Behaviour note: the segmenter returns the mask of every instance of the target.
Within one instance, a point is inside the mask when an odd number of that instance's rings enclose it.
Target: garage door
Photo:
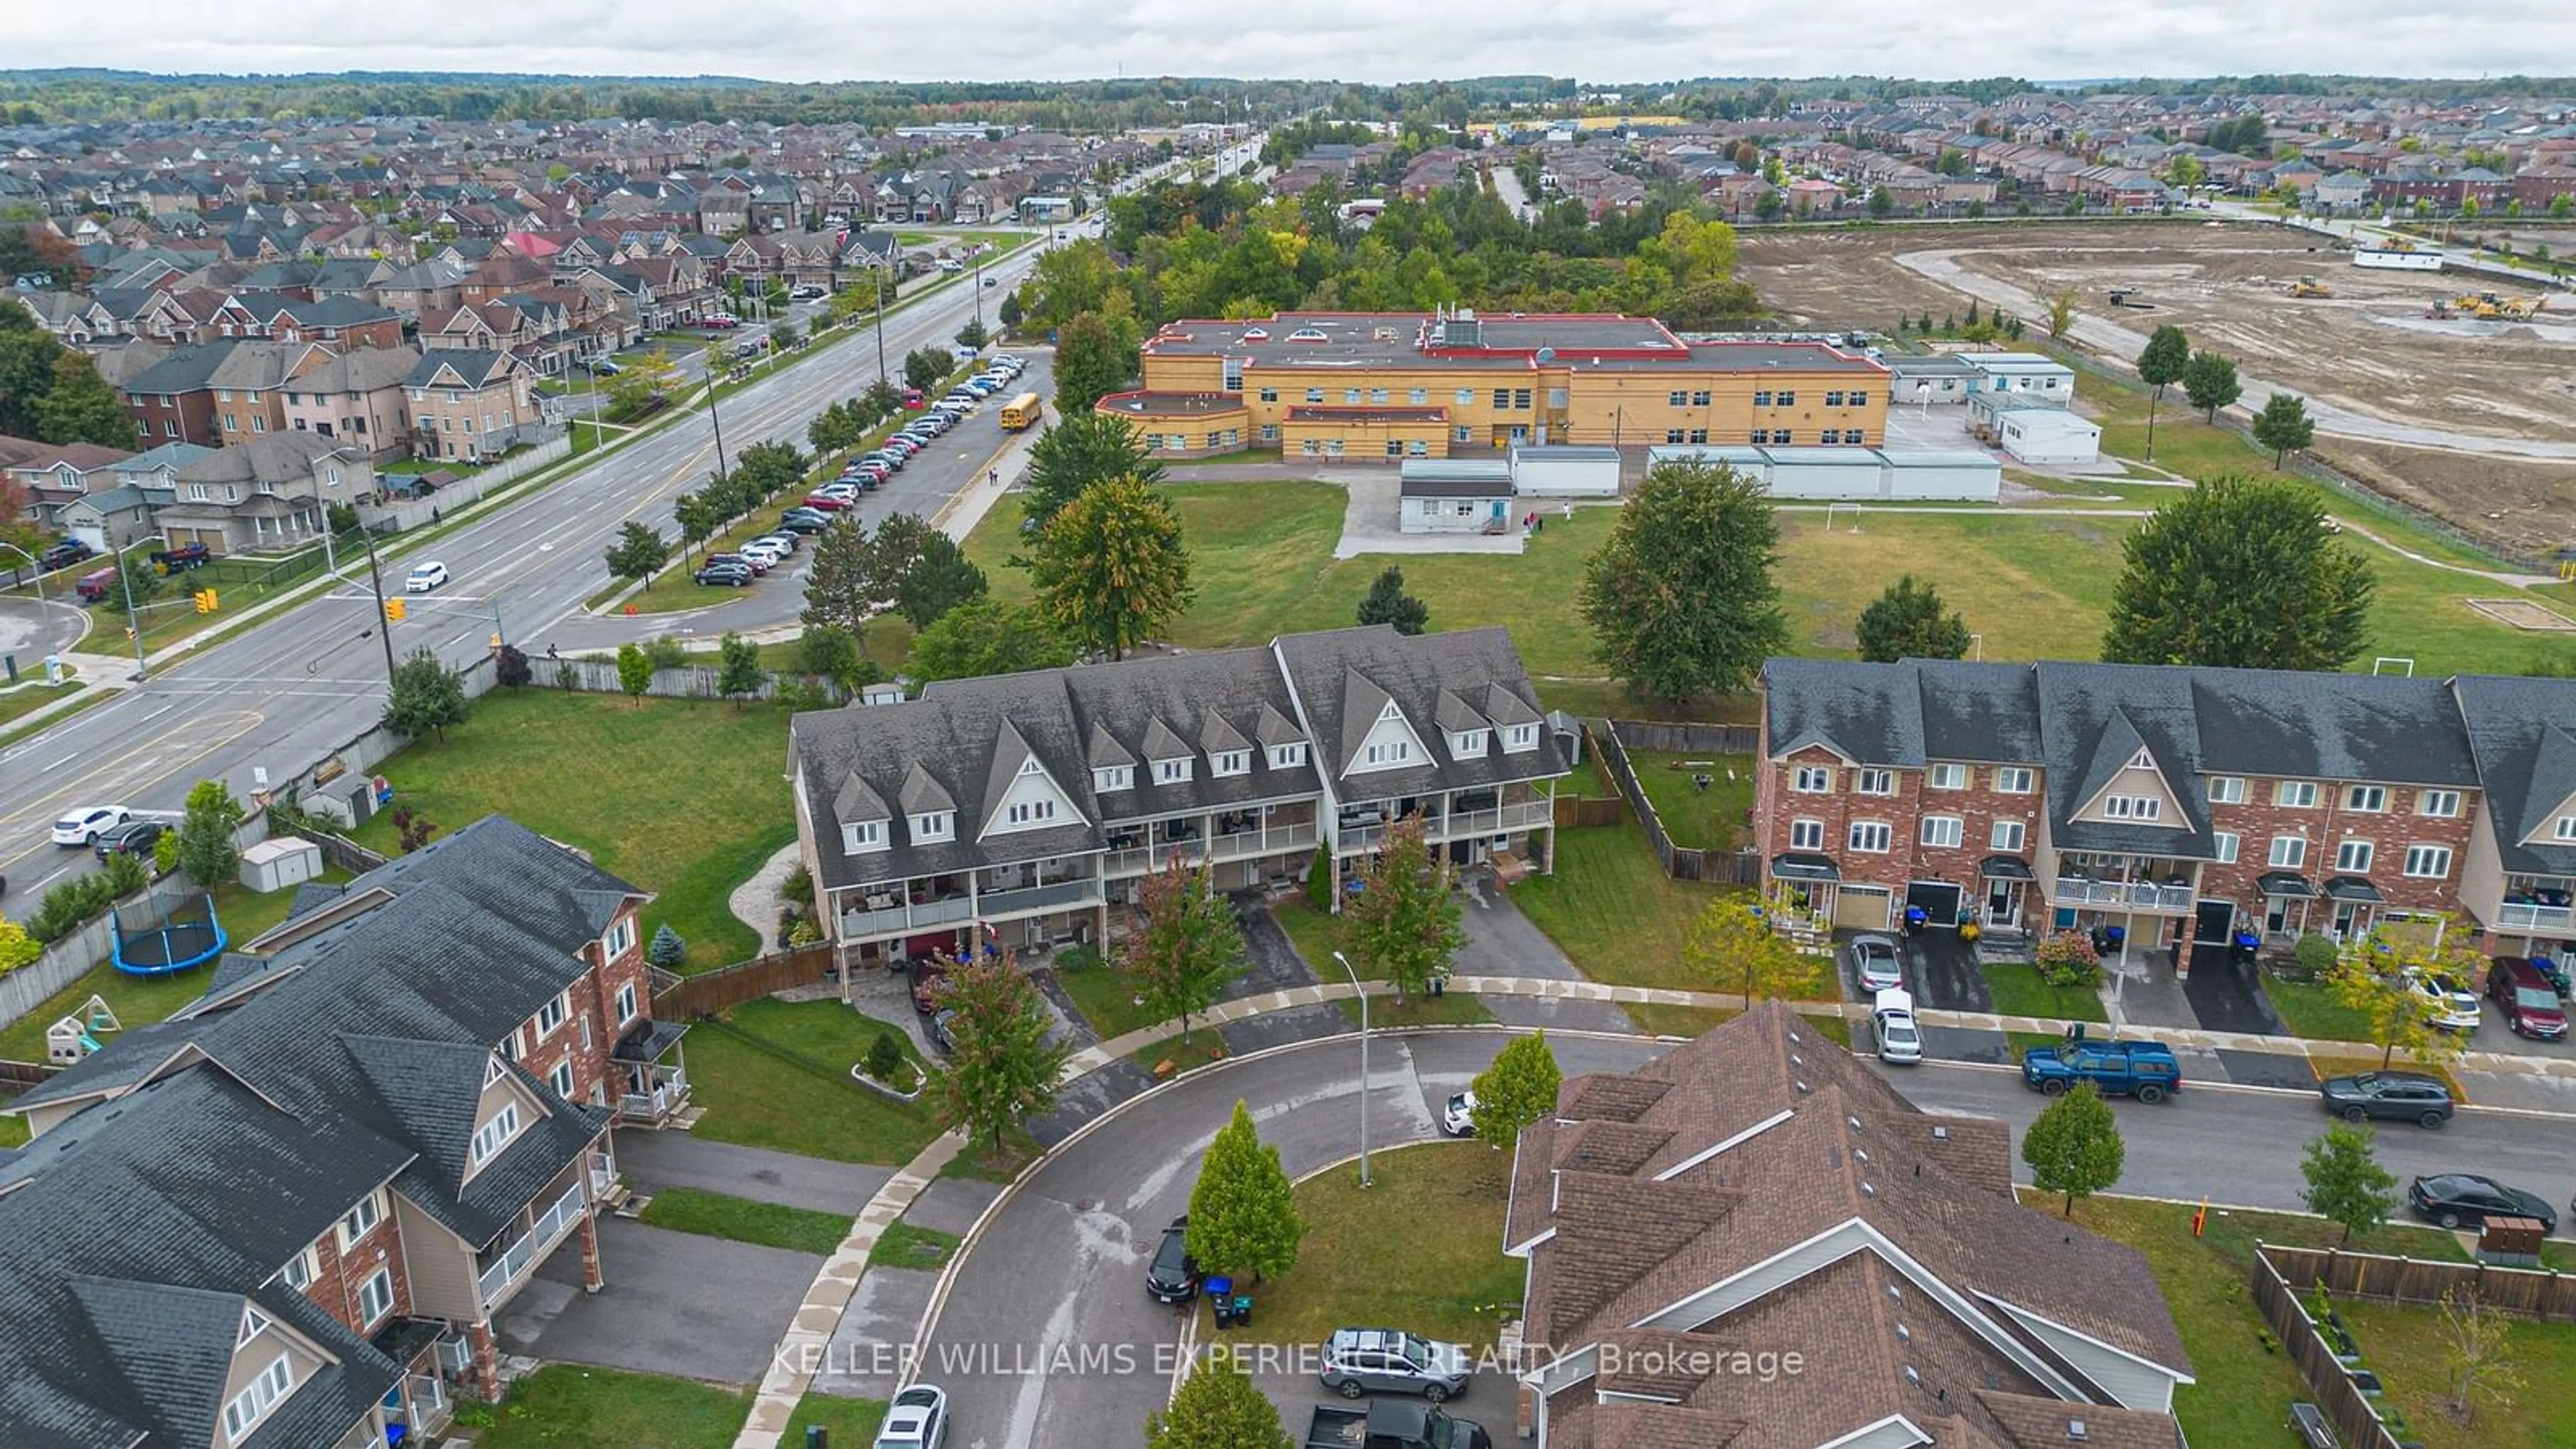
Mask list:
[[[1838,927],[1872,930],[1888,929],[1890,892],[1886,888],[1844,885],[1838,888],[1833,913],[1833,924]]]
[[[1919,908],[1924,912],[1927,924],[1934,927],[1949,928],[1955,927],[1959,919],[1962,888],[1958,883],[1938,882],[1908,882],[1906,903],[1909,908]]]
[[[2201,899],[2196,902],[2193,935],[2194,944],[2228,944],[2232,942],[2235,906],[2232,901],[2221,899]]]

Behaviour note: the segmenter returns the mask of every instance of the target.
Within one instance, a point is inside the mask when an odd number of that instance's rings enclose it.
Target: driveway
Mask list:
[[[496,1318],[495,1326],[506,1351],[541,1359],[581,1363],[736,1385],[756,1384],[823,1261],[822,1257],[661,1229],[608,1215],[597,1224],[606,1284],[597,1295],[582,1292],[579,1244],[568,1238]]]
[[[1963,941],[1956,930],[1926,928],[1923,932],[1898,936],[1907,974],[1918,1008],[1985,1013],[1995,1010],[1990,990],[1979,969],[1974,944]]]
[[[696,1138],[681,1132],[626,1131],[617,1142],[617,1163],[646,1194],[663,1187],[683,1187],[854,1218],[874,1193],[893,1175],[890,1168],[827,1161],[793,1154]]]
[[[2261,1035],[2289,1035],[2261,988],[2258,968],[2251,963],[2237,961],[2230,946],[2223,943],[2205,943],[2191,947],[2191,969],[2182,989],[2201,1028],[2208,1030]],[[2161,968],[2159,960],[2150,966],[2151,971]]]
[[[1306,961],[1258,894],[1244,893],[1233,897],[1246,950],[1247,970],[1228,987],[1226,999],[1235,999],[1316,984],[1321,979],[1317,964]],[[1339,977],[1339,966],[1328,967]]]
[[[1479,878],[1468,885],[1468,903],[1461,917],[1467,944],[1459,960],[1463,972],[1516,975],[1555,980],[1583,980],[1582,974],[1556,944],[1525,917],[1505,894]],[[1614,1003],[1500,996],[1484,998],[1487,1009],[1503,1025],[1548,1029],[1629,1032],[1636,1029],[1630,1017]]]

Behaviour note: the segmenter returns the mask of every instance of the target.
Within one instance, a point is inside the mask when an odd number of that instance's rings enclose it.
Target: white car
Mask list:
[[[1881,990],[1875,995],[1872,1022],[1881,1060],[1891,1064],[1920,1064],[1924,1056],[1919,1026],[1913,1014],[1911,996],[1900,989]]]
[[[1901,957],[1897,943],[1887,936],[1871,934],[1855,937],[1849,944],[1860,989],[1874,994],[1892,988],[1901,988],[1904,984]]]
[[[2448,975],[2422,973],[2410,970],[2404,976],[2405,983],[2424,1004],[2427,1022],[2438,1029],[2474,1034],[2482,1019],[2480,998]]]
[[[84,847],[92,845],[104,831],[126,823],[133,817],[127,807],[93,806],[72,809],[52,825],[51,838],[55,845],[65,847]]]
[[[432,561],[415,565],[409,572],[405,580],[404,591],[408,594],[421,594],[431,592],[449,582],[451,573],[442,562]]]
[[[738,551],[758,568],[774,567],[785,560],[790,551],[772,541],[764,539],[748,541]]]
[[[948,1425],[947,1401],[944,1390],[932,1385],[916,1384],[899,1391],[889,1405],[872,1449],[942,1449]]]
[[[1454,1137],[1470,1137],[1474,1135],[1473,1114],[1478,1100],[1472,1090],[1452,1095],[1445,1104],[1442,1116],[1442,1129],[1448,1135]]]

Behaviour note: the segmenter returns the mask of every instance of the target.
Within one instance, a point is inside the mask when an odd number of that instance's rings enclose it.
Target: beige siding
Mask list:
[[[2077,812],[2077,818],[2086,821],[2137,824],[2187,830],[2187,824],[2174,796],[2157,772],[2147,769],[2123,768]],[[2139,822],[2132,819],[2115,820],[2103,812],[2103,800],[2112,795],[2159,799],[2161,813],[2155,822]]]
[[[474,1252],[470,1247],[397,1193],[392,1197],[415,1315],[471,1323],[481,1317]]]
[[[2491,930],[2502,901],[2504,878],[2497,839],[2498,824],[2485,797],[2478,796],[2467,847],[2457,867],[2459,871],[2459,899],[2470,915]]]

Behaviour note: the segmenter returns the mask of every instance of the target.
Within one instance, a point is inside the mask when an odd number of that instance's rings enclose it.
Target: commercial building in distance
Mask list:
[[[1455,313],[1282,313],[1261,321],[1183,320],[1167,324],[1143,343],[1141,387],[1101,399],[1098,411],[1130,420],[1158,456],[1188,457],[1252,446],[1278,446],[1288,456],[1382,461],[1445,457],[1528,444],[1633,446],[1703,444],[1876,447],[1884,442],[1890,374],[1879,362],[1817,342],[1685,342],[1656,320],[1609,314],[1479,314]]]

